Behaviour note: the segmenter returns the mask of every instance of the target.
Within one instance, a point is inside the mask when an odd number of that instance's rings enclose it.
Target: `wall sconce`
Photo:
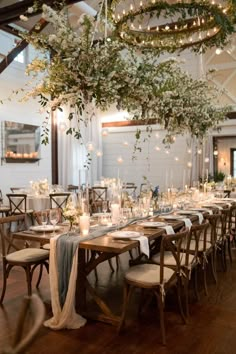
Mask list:
[[[213,154],[215,158],[218,157],[218,150],[216,148],[213,153]]]

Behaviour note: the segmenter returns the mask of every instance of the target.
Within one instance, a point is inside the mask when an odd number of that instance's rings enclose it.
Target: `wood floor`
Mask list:
[[[67,330],[55,331],[42,327],[35,341],[27,353],[32,354],[58,354],[62,353],[91,354],[181,354],[236,354],[236,250],[234,250],[234,262],[227,272],[218,271],[218,284],[215,285],[209,273],[209,297],[205,296],[201,287],[200,301],[196,302],[191,291],[190,298],[191,302],[190,309],[191,316],[187,325],[182,325],[172,293],[167,297],[166,315],[167,347],[162,347],[161,342],[157,305],[153,302],[141,318],[137,316],[139,293],[134,295],[125,332],[118,336],[115,327],[106,324],[90,321],[82,328],[78,330]],[[2,349],[11,339],[10,334],[14,328],[16,317],[22,298],[26,291],[24,275],[21,270],[14,270],[11,274],[4,302],[4,306],[0,307],[0,354]],[[98,267],[98,281],[95,286],[101,295],[112,305],[115,312],[120,313],[122,300],[122,274],[128,264],[128,259],[124,254],[121,259],[119,272],[111,273],[107,262]],[[50,296],[48,279],[46,274],[41,284],[39,293],[46,305],[48,319],[50,316]],[[91,282],[95,285],[95,280],[91,278]]]

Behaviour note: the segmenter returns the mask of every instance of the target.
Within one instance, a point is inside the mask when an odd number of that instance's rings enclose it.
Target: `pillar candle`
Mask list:
[[[89,234],[90,222],[90,216],[85,214],[84,213],[81,217],[80,215],[80,231],[82,235],[83,236],[87,236]]]

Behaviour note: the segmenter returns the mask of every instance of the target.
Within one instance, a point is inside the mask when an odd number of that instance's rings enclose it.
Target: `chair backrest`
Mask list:
[[[67,189],[69,192],[73,192],[77,193],[79,188],[78,185],[73,185],[69,184],[67,187]]]
[[[50,208],[58,208],[62,210],[66,205],[70,194],[69,192],[67,192],[62,193],[57,193],[49,194],[50,200]]]
[[[10,189],[12,193],[14,193],[22,189],[23,188],[17,187],[11,187]]]
[[[236,230],[236,204],[235,204],[231,206],[230,211],[230,213],[231,231],[232,229],[235,234]]]
[[[217,231],[221,222],[221,218],[219,212],[218,214],[214,214],[210,215],[211,214],[206,215],[206,217],[205,217],[209,222],[211,230],[210,231],[210,240],[212,245],[214,246],[217,240]]]
[[[15,214],[26,213],[27,209],[27,195],[25,194],[19,193],[15,193],[11,194],[7,194],[7,196],[9,200],[9,205],[11,214]]]
[[[181,266],[180,255],[182,251],[186,246],[187,241],[189,238],[189,231],[187,228],[183,228],[181,231],[174,234],[167,235],[163,235],[162,242],[161,240],[160,255],[160,283],[163,284],[164,282],[164,264],[165,253],[166,251],[171,252],[176,262],[176,267],[174,268],[176,273],[180,273],[181,271]]]
[[[20,215],[16,215],[5,217],[0,218],[0,232],[1,244],[3,260],[5,257],[7,252],[6,251],[6,241],[8,244],[8,250],[9,250],[12,243],[11,236],[11,232],[14,231],[25,230],[26,228],[26,214],[18,214]],[[14,223],[14,230],[12,230],[13,226],[13,225]]]
[[[28,348],[35,338],[37,334],[40,329],[45,318],[45,307],[42,301],[38,295],[34,294],[31,296],[24,296],[22,304],[20,310],[15,332],[13,337],[13,341],[12,345],[3,349],[3,354],[20,354],[25,353]]]
[[[108,188],[106,187],[102,187],[98,186],[100,187],[92,187],[92,201],[94,202],[107,200],[107,192]]]
[[[128,184],[122,186],[122,192],[125,191],[129,196],[133,196],[135,194],[137,187],[138,186],[132,185],[126,185]]]
[[[222,231],[223,236],[229,233],[231,228],[231,208],[225,208],[227,209],[222,209],[220,213],[221,215]]]
[[[202,224],[192,225],[190,231],[190,243],[193,239],[195,242],[195,254],[194,254],[197,260],[199,249],[199,242],[202,241],[203,241],[203,253],[206,249],[207,235],[207,230],[209,226],[209,222],[208,220],[204,220]]]
[[[42,225],[42,221],[41,219],[43,211],[44,213],[45,211],[48,217],[49,220],[50,210],[53,210],[51,209],[46,209],[44,210],[38,211],[34,211],[33,214],[34,222],[35,220],[37,225]],[[54,208],[58,211],[59,217],[59,221],[58,221],[59,223],[62,222],[62,212],[60,208]]]

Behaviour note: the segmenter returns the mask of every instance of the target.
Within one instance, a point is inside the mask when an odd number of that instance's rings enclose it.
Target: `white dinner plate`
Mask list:
[[[93,212],[92,217],[96,217],[107,216],[111,215],[111,213],[94,213]]]
[[[192,211],[201,212],[206,212],[206,209],[202,208],[191,208]]]
[[[194,213],[194,211],[192,210],[185,210],[181,211],[176,212],[180,215],[193,215]]]
[[[143,222],[139,224],[140,226],[147,227],[161,227],[166,225],[166,223],[162,222],[153,222],[149,221],[151,222]]]
[[[122,238],[129,239],[137,237],[141,236],[140,235],[140,233],[135,231],[125,231],[119,230],[121,231],[117,231],[109,233],[109,236],[112,236],[114,238],[118,238],[118,239]]]
[[[56,224],[55,229],[53,225],[48,225],[42,226],[44,225],[39,225],[37,226],[31,226],[30,229],[31,231],[40,232],[53,232],[54,230],[56,231],[60,230],[60,226],[57,226]]]
[[[176,220],[183,219],[183,216],[179,215],[172,215],[162,216],[162,215],[160,216],[166,220]]]

